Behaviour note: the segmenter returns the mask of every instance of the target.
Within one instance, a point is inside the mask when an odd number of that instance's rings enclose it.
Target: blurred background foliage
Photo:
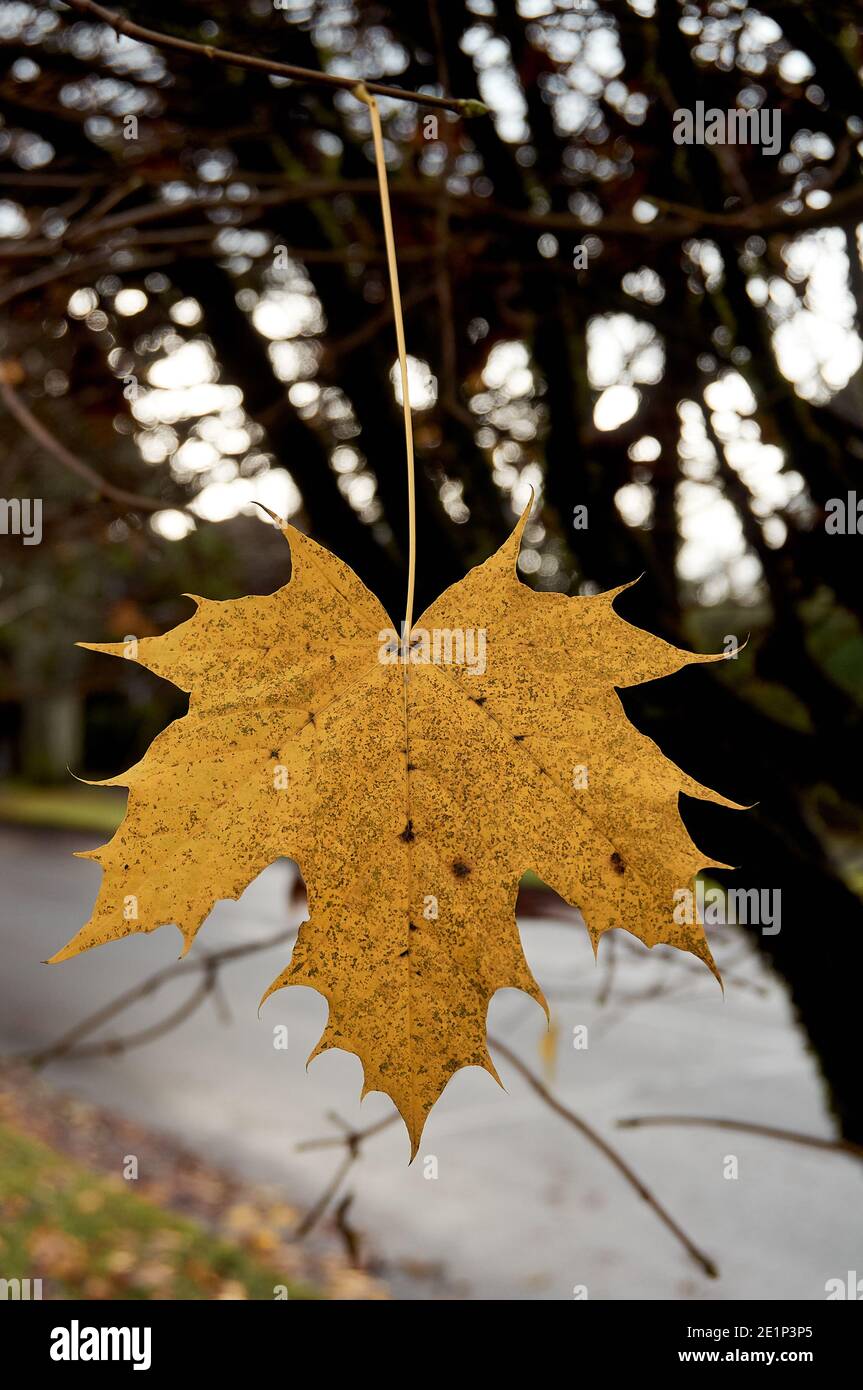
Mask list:
[[[421,105],[381,100],[404,297],[419,471],[418,609],[501,543],[534,488],[538,499],[520,562],[525,583],[578,595],[644,576],[618,603],[622,615],[681,644],[714,651],[734,636],[739,658],[624,694],[627,711],[685,770],[754,808],[747,815],[688,803],[683,814],[704,853],[739,867],[720,876],[728,885],[782,889],[782,932],[757,939],[786,978],[847,1137],[863,1139],[863,1113],[851,1029],[862,961],[860,773],[862,536],[827,532],[825,507],[856,489],[863,449],[861,8],[851,2],[634,0],[441,0],[399,6],[358,0],[252,0],[246,5],[149,0],[123,7],[134,21],[195,42],[487,104],[471,119]],[[0,492],[43,501],[43,544],[0,536],[1,771],[19,788],[120,771],[184,703],[147,673],[76,650],[73,642],[148,635],[188,616],[184,590],[218,598],[273,590],[289,573],[285,544],[251,504],[257,498],[339,553],[398,615],[405,590],[406,493],[392,326],[367,112],[353,96],[131,41],[79,6],[0,2],[0,302],[3,306]],[[758,107],[781,112],[782,147],[674,144],[675,109]]]

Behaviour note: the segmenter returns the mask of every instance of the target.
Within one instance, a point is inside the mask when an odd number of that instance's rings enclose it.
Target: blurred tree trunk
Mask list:
[[[76,690],[59,690],[28,699],[24,702],[21,735],[21,774],[26,781],[37,783],[62,783],[68,780],[70,770],[81,767],[83,759],[84,737],[84,710],[82,698]]]

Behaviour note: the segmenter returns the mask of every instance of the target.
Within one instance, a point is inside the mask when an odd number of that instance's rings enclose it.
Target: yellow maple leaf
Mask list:
[[[309,910],[288,966],[269,988],[307,984],[329,1001],[328,1024],[311,1057],[332,1046],[356,1053],[364,1068],[364,1089],[387,1092],[402,1113],[415,1155],[427,1114],[456,1069],[475,1064],[498,1078],[486,1044],[486,1010],[496,989],[518,987],[546,1006],[522,952],[514,911],[519,880],[529,868],[583,913],[595,947],[605,930],[624,927],[650,946],[662,942],[693,952],[716,971],[700,923],[675,923],[674,897],[705,864],[677,812],[679,792],[734,805],[684,774],[628,722],[614,688],[666,676],[688,663],[722,659],[688,654],[625,622],[612,608],[619,588],[592,598],[534,592],[519,581],[515,566],[527,511],[500,551],[445,592],[415,624],[406,660],[382,606],[346,564],[289,525],[292,579],[274,595],[219,602],[199,599],[196,614],[166,635],[139,640],[135,659],[190,694],[188,713],[157,737],[140,763],[107,783],[130,788],[126,817],[109,845],[82,855],[103,865],[104,878],[91,919],[53,960],[61,961],[98,944],[174,922],[188,945],[218,899],[237,898],[263,868],[281,855],[297,861],[308,888]],[[116,655],[129,655],[122,644],[81,644]]]

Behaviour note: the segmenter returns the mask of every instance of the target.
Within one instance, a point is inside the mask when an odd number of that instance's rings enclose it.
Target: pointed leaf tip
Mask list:
[[[253,504],[266,514],[278,528],[284,532],[288,523],[263,504],[253,499]]]

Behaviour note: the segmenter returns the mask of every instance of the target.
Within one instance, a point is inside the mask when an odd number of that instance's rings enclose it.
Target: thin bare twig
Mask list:
[[[361,1254],[361,1236],[350,1223],[348,1217],[349,1211],[354,1199],[353,1193],[347,1193],[338,1204],[334,1214],[334,1224],[342,1239],[348,1259],[351,1265],[358,1269],[362,1267]]]
[[[473,229],[497,222],[509,222],[538,232],[548,231],[677,242],[707,230],[718,238],[738,237],[750,231],[793,234],[826,226],[850,226],[863,212],[863,187],[856,185],[837,194],[831,204],[794,214],[779,212],[773,203],[749,206],[743,213],[721,214],[695,208],[687,209],[687,220],[666,216],[644,224],[629,216],[612,212],[596,221],[565,212],[539,213],[505,206],[480,197],[462,196],[449,199],[449,218],[469,221]],[[232,207],[244,210],[246,222],[254,219],[263,209],[317,196],[348,194],[358,197],[376,192],[373,179],[311,180],[297,185],[283,185],[271,191],[263,190],[241,204],[215,197],[185,199],[172,204],[160,201],[112,214],[56,239],[43,237],[30,241],[0,239],[0,259],[19,260],[38,256],[53,257],[66,245],[73,246],[125,230],[132,235],[145,223],[173,218],[191,211],[207,212],[215,207]],[[394,181],[391,191],[393,197],[438,207],[440,188],[429,180],[421,182]],[[570,273],[564,260],[545,262],[537,255],[539,268],[568,277]],[[509,269],[502,261],[473,267],[499,276]],[[132,242],[114,249],[131,249]]]
[[[296,929],[292,928],[259,941],[227,948],[221,951],[202,955],[196,959],[186,959],[159,970],[79,1022],[52,1044],[22,1059],[37,1069],[61,1056],[69,1055],[79,1041],[140,1000],[158,991],[163,985],[176,980],[180,975],[197,973],[203,971],[214,977],[219,968],[243,957],[292,941],[296,935]]]
[[[3,171],[0,175],[0,187],[51,188],[72,188],[77,189],[101,187],[111,182],[111,176],[106,173],[87,174],[79,173],[47,173],[27,170],[26,172]]]
[[[489,1045],[501,1053],[548,1106],[575,1128],[595,1147],[601,1152],[651,1208],[660,1220],[683,1246],[694,1261],[712,1278],[718,1277],[718,1270],[713,1260],[695,1244],[616,1150],[579,1116],[562,1103],[507,1044],[489,1036]]]
[[[116,1056],[148,1043],[167,1033],[192,1016],[213,992],[216,980],[212,974],[205,974],[204,978],[184,1001],[162,1019],[145,1028],[122,1037],[110,1038],[74,1049],[66,1054],[77,1059],[101,1056]]]
[[[718,1270],[713,1260],[695,1244],[616,1150],[585,1121],[561,1102],[509,1046],[498,1039],[488,1036],[489,1045],[504,1055],[540,1098],[554,1111],[575,1128],[606,1157],[647,1204],[706,1274],[713,1278],[718,1277]],[[297,1149],[305,1151],[330,1147],[345,1147],[346,1154],[324,1192],[296,1232],[306,1234],[324,1213],[353,1164],[359,1157],[363,1143],[397,1122],[401,1117],[395,1112],[363,1129],[355,1129],[347,1125],[339,1116],[330,1114],[329,1118],[343,1130],[341,1135],[309,1140],[297,1145]]]
[[[115,187],[111,187],[81,221],[70,228],[69,240],[74,240],[78,235],[90,226],[99,222],[130,194],[136,191],[143,185],[144,181],[140,175],[134,173],[123,183]]]
[[[358,1153],[363,1142],[396,1123],[401,1118],[397,1110],[362,1129],[354,1129],[335,1113],[330,1112],[328,1118],[342,1129],[342,1135],[337,1137],[326,1137],[303,1141],[296,1145],[297,1152],[332,1147],[347,1146],[352,1153]]]
[[[485,106],[480,101],[420,93],[364,79],[358,76],[347,77],[201,44],[153,30],[137,24],[91,0],[64,0],[72,9],[100,20],[119,34],[159,48],[185,53],[195,58],[261,71],[305,84],[320,85],[350,91],[361,81],[373,95],[407,101],[415,104],[451,110],[461,115],[478,115],[487,113]]]
[[[348,356],[374,337],[392,322],[392,304],[388,300],[377,313],[368,317],[352,332],[339,339],[326,342],[324,346],[324,360],[328,363],[333,363]],[[403,309],[412,309],[427,300],[434,290],[427,284],[419,283],[402,296],[402,305]],[[300,250],[292,250],[290,254],[300,260],[311,260]],[[413,248],[426,254],[434,255],[434,247],[429,252],[427,248]],[[360,254],[368,259],[373,259],[364,249]],[[339,252],[339,257],[346,258],[343,252]],[[401,252],[401,260],[406,259]]]
[[[347,1148],[341,1163],[330,1181],[317,1201],[294,1230],[293,1234],[295,1239],[301,1238],[307,1235],[324,1215],[331,1201],[335,1196],[353,1164],[357,1155]]]
[[[753,1122],[735,1120],[730,1118],[675,1115],[626,1117],[617,1121],[619,1128],[637,1128],[651,1126],[696,1126],[736,1131],[827,1151],[842,1153],[863,1160],[863,1146],[847,1139],[816,1136]]]
[[[117,503],[125,509],[138,509],[153,513],[169,509],[179,510],[194,517],[194,513],[183,502],[156,499],[122,489],[107,481],[94,469],[74,454],[36,417],[9,382],[3,380],[0,373],[0,397],[10,413],[27,433],[49,454],[66,469],[91,485],[99,495]]]
[[[359,1159],[363,1143],[367,1140],[398,1122],[401,1118],[398,1111],[394,1111],[363,1129],[356,1129],[335,1112],[328,1112],[327,1118],[341,1130],[340,1136],[327,1137],[300,1142],[296,1147],[297,1152],[330,1147],[343,1147],[345,1151],[341,1162],[319,1197],[296,1228],[294,1234],[297,1238],[307,1235],[323,1217],[355,1162]]]
[[[61,263],[54,262],[28,274],[14,279],[0,289],[0,307],[30,292],[52,282],[71,278],[79,273],[105,265],[117,252],[118,248],[113,251],[105,249]],[[125,275],[143,269],[149,269],[171,263],[174,258],[163,255],[155,255],[136,259],[121,267]]]

